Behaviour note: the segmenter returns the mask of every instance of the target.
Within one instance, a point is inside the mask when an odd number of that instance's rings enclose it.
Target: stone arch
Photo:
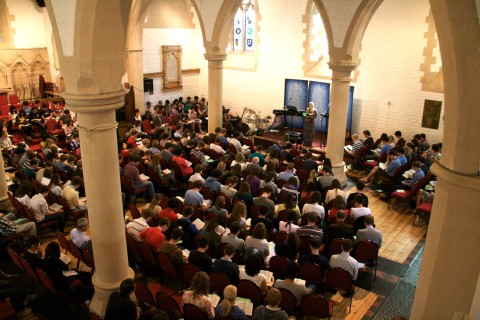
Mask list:
[[[45,78],[46,82],[50,80],[47,72],[47,68],[45,64],[38,60],[35,60],[31,65],[30,69],[32,86],[35,93],[35,96],[40,96],[39,87],[40,79],[39,81],[39,76],[41,75]]]
[[[20,58],[15,60],[17,61],[13,63],[11,69],[11,73],[12,85],[14,88],[18,88],[20,90],[24,90],[27,92],[30,90],[30,86],[29,69],[28,65]],[[25,93],[26,96],[28,94],[26,93]]]
[[[0,88],[5,88],[9,87],[8,72],[6,68],[4,66],[0,65]]]

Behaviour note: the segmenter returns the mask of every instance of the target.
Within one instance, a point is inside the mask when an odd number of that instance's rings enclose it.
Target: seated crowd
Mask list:
[[[191,97],[155,105],[147,104],[144,116],[137,109],[130,128],[119,142],[119,159],[124,209],[131,208],[139,197],[148,201],[140,215],[130,210],[133,219],[126,222],[126,232],[137,245],[145,245],[154,255],[165,253],[178,271],[188,264],[196,266],[198,270],[182,297],[183,304],[194,304],[211,319],[226,316],[235,319],[245,319],[245,312],[234,304],[238,294],[243,294],[237,287],[241,281],[250,281],[266,296],[267,306],[255,305],[252,319],[288,319],[287,314],[279,309],[282,295],[278,289],[291,291],[299,308],[304,296],[325,292],[325,285],[298,281],[303,264],[314,264],[322,276],[331,268],[344,268],[354,281],[357,277],[359,266],[354,254],[355,245],[364,241],[373,241],[380,248],[383,234],[375,229],[374,218],[364,188],[385,179],[390,182],[381,184],[386,198],[399,189],[408,190],[416,186],[426,175],[429,165],[440,158],[441,144],[433,144],[431,151],[424,135],[419,135],[408,143],[396,132],[397,141],[384,133],[376,145],[366,129],[364,142],[354,135],[352,149],[345,152],[345,157],[356,160],[355,166],[377,160],[386,161],[385,167],[375,166],[365,178],[357,182],[357,191],[347,196],[333,172],[330,161],[305,150],[294,149],[287,136],[279,143],[266,148],[254,144],[229,122],[208,135],[203,132],[208,117],[206,101]],[[42,224],[51,223],[51,228],[63,232],[66,223],[75,218],[76,226],[70,233],[71,240],[80,249],[92,252],[92,240],[87,236],[88,222],[84,195],[80,142],[74,119],[69,111],[43,103],[39,111],[35,104],[28,113],[23,106],[13,121],[2,123],[2,145],[6,166],[15,168],[18,179],[13,199],[32,221],[18,224],[10,217],[0,217],[0,231],[4,237],[21,233],[27,240],[26,259],[35,267],[42,268],[59,289],[70,294],[75,291],[87,296],[92,288],[88,276],[81,274],[66,277],[61,271],[69,268],[60,258],[58,244],[47,247],[44,258],[39,252],[36,230]],[[213,273],[222,273],[231,283],[218,293],[223,299],[216,307],[209,301],[210,285],[209,276]],[[120,295],[112,295],[106,314],[113,319],[119,311],[115,304],[123,304],[133,290],[130,282],[121,287]],[[270,279],[262,270],[278,270],[274,257],[283,257],[282,271]],[[49,134],[46,121],[59,117],[56,135]],[[411,178],[402,181],[397,170],[412,167]],[[418,192],[420,201],[431,201],[432,195],[421,188]],[[134,304],[128,312],[133,320],[139,316]],[[9,141],[9,135],[16,133],[16,141],[23,137],[26,143]],[[361,160],[355,157],[362,148],[369,149]],[[25,121],[33,111],[38,121]],[[41,138],[37,145],[31,138],[36,132]]]

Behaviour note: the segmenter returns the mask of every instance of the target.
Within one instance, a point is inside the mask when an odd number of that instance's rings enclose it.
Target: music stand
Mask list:
[[[288,115],[291,117],[290,120],[290,128],[289,126],[290,132],[292,129],[293,119],[295,115],[297,115],[299,113],[297,108],[294,106],[287,105],[286,107],[288,111]]]

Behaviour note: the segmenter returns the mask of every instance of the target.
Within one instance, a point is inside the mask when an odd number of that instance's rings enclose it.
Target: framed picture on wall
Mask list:
[[[429,100],[427,98],[424,103],[424,107],[421,127],[433,129],[438,129],[439,127],[440,116],[441,114],[442,101]]]

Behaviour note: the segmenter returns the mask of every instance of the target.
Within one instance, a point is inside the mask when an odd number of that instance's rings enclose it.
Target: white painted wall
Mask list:
[[[38,48],[46,46],[46,39],[44,29],[44,24],[43,9],[37,6],[35,2],[30,0],[6,0],[10,15],[14,15],[15,19],[10,26],[15,29],[14,40],[14,46],[17,48]]]
[[[401,130],[406,138],[410,138],[416,133],[424,132],[430,142],[441,142],[443,135],[443,105],[439,130],[421,128],[424,100],[426,99],[443,101],[443,94],[421,91],[421,85],[420,80],[423,74],[420,70],[420,66],[424,61],[423,52],[427,42],[424,36],[428,26],[426,21],[430,8],[427,0],[405,0],[400,2],[395,0],[385,0],[373,17],[365,33],[362,44],[360,72],[358,82],[355,86],[354,99],[354,118],[353,125],[354,131],[360,131],[369,128],[375,136],[379,136],[382,132],[392,133],[396,130]]]

